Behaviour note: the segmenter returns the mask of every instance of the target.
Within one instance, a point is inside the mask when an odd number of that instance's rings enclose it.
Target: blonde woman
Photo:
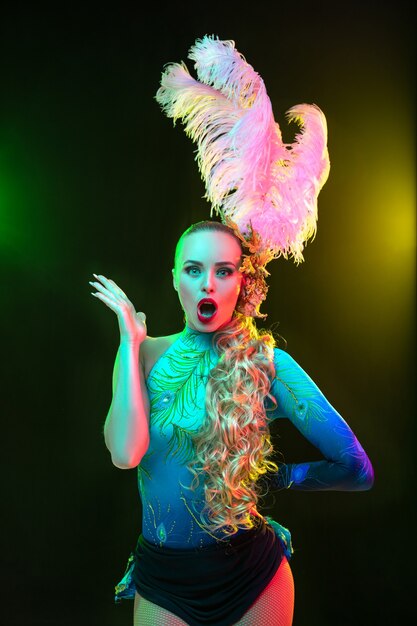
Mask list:
[[[348,425],[289,354],[276,347],[272,334],[256,329],[254,303],[259,303],[264,278],[253,273],[256,259],[248,265],[241,239],[233,228],[217,221],[194,223],[178,240],[172,281],[184,313],[185,327],[169,337],[147,337],[145,313],[137,311],[122,289],[112,279],[95,275],[93,294],[117,314],[121,338],[113,372],[113,398],[104,426],[105,441],[115,466],[122,469],[137,468],[139,492],[142,504],[142,530],[121,582],[116,586],[116,600],[134,599],[134,626],[291,626],[294,607],[294,586],[289,561],[292,551],[289,531],[259,511],[258,502],[268,472],[274,487],[307,490],[368,490],[373,484],[373,471],[370,461]],[[286,417],[323,454],[323,461],[277,466],[271,459],[270,420]]]

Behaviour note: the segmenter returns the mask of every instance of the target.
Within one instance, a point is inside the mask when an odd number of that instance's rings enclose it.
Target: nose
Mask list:
[[[204,276],[202,287],[202,290],[207,293],[212,293],[214,290],[214,278],[211,272],[207,272]]]

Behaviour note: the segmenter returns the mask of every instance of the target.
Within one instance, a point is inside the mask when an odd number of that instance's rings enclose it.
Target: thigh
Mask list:
[[[247,611],[234,626],[269,626],[292,626],[294,607],[294,583],[291,569],[285,556],[284,557],[274,577]]]
[[[136,592],[134,604],[134,626],[187,626],[187,623],[174,614],[162,607],[145,599]]]

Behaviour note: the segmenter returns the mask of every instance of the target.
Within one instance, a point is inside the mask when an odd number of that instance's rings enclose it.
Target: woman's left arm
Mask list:
[[[287,417],[303,435],[310,442],[323,454],[325,460],[293,464],[283,464],[278,472],[268,480],[274,488],[288,488],[302,490],[368,490],[373,486],[374,474],[370,460],[350,427],[328,401],[314,382],[289,354],[276,348],[275,353],[275,377],[271,386],[271,394],[275,399],[277,406],[273,411],[266,412],[270,418]]]

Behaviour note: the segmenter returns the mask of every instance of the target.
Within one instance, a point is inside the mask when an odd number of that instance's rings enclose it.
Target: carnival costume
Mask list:
[[[142,505],[142,532],[130,556],[124,577],[116,587],[116,600],[133,599],[136,591],[144,598],[172,612],[192,626],[230,626],[240,619],[274,577],[284,555],[289,559],[292,553],[291,537],[288,530],[269,517],[254,511],[252,530],[241,529],[226,539],[221,531],[209,532],[199,517],[205,503],[203,483],[194,491],[190,490],[192,475],[187,466],[193,459],[192,435],[198,431],[204,420],[207,381],[219,358],[211,333],[203,333],[185,326],[181,334],[152,367],[146,382],[150,403],[150,445],[138,468],[138,484]],[[197,159],[212,207],[240,238],[247,251],[241,268],[246,280],[246,290],[239,302],[239,311],[260,318],[259,307],[266,294],[266,263],[280,255],[301,261],[304,241],[314,234],[317,215],[317,195],[328,174],[325,119],[318,107],[303,105],[292,109],[290,115],[302,123],[303,131],[292,146],[283,145],[262,80],[235,49],[233,43],[205,37],[193,46],[190,56],[195,62],[199,82],[192,78],[184,65],[172,64],[164,71],[157,99],[169,116],[183,119],[188,134],[198,143]],[[282,464],[269,483],[276,489],[352,489],[352,471],[357,477],[357,489],[367,478],[370,470],[366,455],[351,430],[309,377],[284,350],[273,348],[275,375],[271,381],[270,394],[276,401],[265,400],[267,419],[289,418],[304,436],[322,452],[324,461],[298,464]]]

